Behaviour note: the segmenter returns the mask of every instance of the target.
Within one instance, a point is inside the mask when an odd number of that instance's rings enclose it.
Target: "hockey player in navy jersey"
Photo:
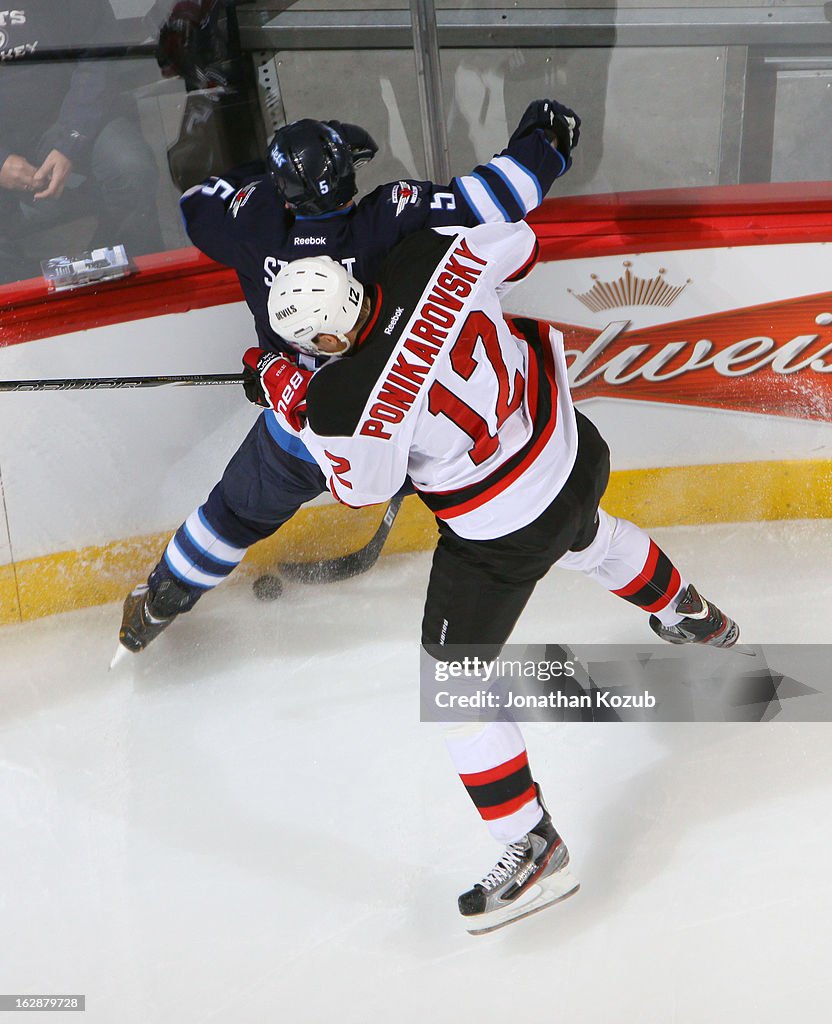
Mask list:
[[[372,282],[385,255],[405,236],[424,227],[518,221],[539,204],[557,178],[567,170],[579,138],[580,120],[573,111],[550,99],[531,102],[503,153],[446,185],[408,179],[380,186],[356,204],[355,168],[373,157],[377,146],[364,129],[346,123],[299,120],[278,130],[267,151],[267,174],[249,167],[194,187],[182,195],[181,208],[190,240],[210,257],[235,269],[255,322],[258,346],[245,352],[246,392],[251,401],[266,407],[205,502],[178,529],[146,582],[136,587],[125,601],[119,642],[132,652],[142,651],[179,613],[190,610],[201,596],[228,577],[252,544],[274,533],[303,504],[324,491],[325,481],[313,457],[270,407],[258,385],[275,352],[297,356],[273,330],[268,315],[268,293],[279,270],[297,258],[323,254],[336,258],[355,276]],[[317,365],[312,357],[300,357],[306,367]]]
[[[422,646],[434,659],[496,659],[541,577],[554,565],[586,573],[603,587],[648,612],[651,629],[668,642],[733,646],[740,635],[735,622],[702,597],[644,530],[599,508],[609,477],[609,450],[594,425],[572,405],[562,335],[549,325],[525,318],[503,319],[499,295],[533,268],[537,252],[536,236],[526,224],[496,224],[422,231],[403,241],[385,262],[377,282],[366,289],[334,261],[320,257],[294,262],[278,275],[270,298],[273,327],[303,354],[339,356],[314,374],[274,356],[260,383],[283,419],[313,454],[334,497],[353,507],[387,501],[407,478],[436,517],[440,532],[427,590],[422,627]],[[447,744],[459,776],[494,838],[508,845],[495,867],[459,899],[459,908],[472,934],[490,931],[571,895],[579,886],[568,870],[569,855],[552,822],[530,770],[522,734],[514,721],[461,723],[453,728]]]
[[[357,190],[354,170],[374,157],[377,146],[365,129],[339,122],[297,121],[278,130],[267,151],[268,174],[249,175],[245,169],[188,189],[180,203],[189,237],[208,256],[235,269],[254,319],[261,348],[271,351],[290,351],[270,327],[267,309],[269,290],[277,272],[290,261],[306,256],[330,255],[361,280],[372,281],[384,256],[405,236],[423,227],[520,220],[538,206],[556,179],[567,170],[579,139],[580,121],[572,111],[552,101],[535,101],[529,106],[503,153],[445,186],[426,181],[403,180],[378,187],[358,203],[352,202]]]

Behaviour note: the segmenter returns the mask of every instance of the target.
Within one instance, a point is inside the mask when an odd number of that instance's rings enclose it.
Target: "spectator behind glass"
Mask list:
[[[64,253],[53,251],[55,243],[45,242],[50,251],[34,252],[26,240],[34,232],[84,216],[95,217],[94,238],[71,243],[71,250],[124,243],[131,257],[163,248],[156,209],[158,173],[155,157],[142,136],[133,99],[118,92],[115,82],[116,61],[67,60],[92,45],[105,45],[116,21],[109,0],[28,0],[20,10],[0,11],[0,282],[40,275],[39,260]]]

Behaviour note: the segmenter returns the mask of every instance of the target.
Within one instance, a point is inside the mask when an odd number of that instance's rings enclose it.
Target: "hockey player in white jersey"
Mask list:
[[[356,204],[351,200],[357,189],[355,168],[371,158],[377,147],[367,132],[359,126],[303,119],[279,128],[268,148],[266,177],[246,167],[188,190],[182,198],[182,211],[190,238],[204,253],[236,270],[246,300],[254,316],[258,345],[244,354],[244,390],[249,400],[263,406],[256,393],[259,364],[280,352],[300,361],[270,325],[268,309],[269,288],[279,268],[301,256],[327,255],[341,261],[363,280],[374,280],[380,263],[402,238],[427,227],[520,220],[540,203],[555,180],[567,171],[580,137],[580,117],[553,99],[530,103],[502,153],[446,185],[408,180],[381,186]],[[265,408],[203,504],[193,510],[175,532],[147,579],[133,588],[124,603],[119,643],[134,654],[144,650],[176,617],[193,609],[200,598],[228,578],[253,544],[274,534],[299,508],[325,490],[325,480],[313,458],[270,408]]]
[[[609,449],[591,422],[572,407],[561,334],[532,319],[503,319],[500,291],[529,272],[538,254],[534,232],[522,223],[421,231],[399,244],[386,260],[376,285],[366,288],[326,256],[295,261],[277,275],[269,300],[272,327],[300,352],[340,355],[313,376],[277,355],[261,363],[262,396],[315,457],[335,498],[354,507],[385,502],[409,479],[438,520],[439,532],[425,603],[421,644],[437,660],[450,644],[484,660],[495,659],[540,579],[553,564],[587,573],[608,590],[649,612],[651,628],[665,640],[731,646],[739,637],[737,625],[698,593],[643,530],[598,508],[609,477]],[[577,891],[566,848],[554,827],[529,767],[524,741],[516,722],[499,721],[452,729],[447,742],[456,769],[492,835],[508,846],[494,868],[458,900],[470,932],[483,933],[547,906]]]

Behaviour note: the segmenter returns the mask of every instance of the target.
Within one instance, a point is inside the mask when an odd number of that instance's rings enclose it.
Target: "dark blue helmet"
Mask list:
[[[316,216],[334,211],[349,202],[356,193],[355,167],[375,156],[377,146],[365,130],[354,125],[303,119],[286,125],[277,130],[269,146],[266,159],[271,179],[283,200],[297,213],[303,216]]]

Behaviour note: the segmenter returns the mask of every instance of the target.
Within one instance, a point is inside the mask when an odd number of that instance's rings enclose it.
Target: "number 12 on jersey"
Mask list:
[[[513,381],[509,382],[509,372],[502,354],[496,326],[483,311],[474,311],[468,317],[450,352],[450,361],[455,374],[468,382],[479,365],[488,365],[496,375],[498,387],[495,410],[496,430],[492,435],[485,417],[439,381],[435,381],[428,392],[428,410],[433,416],[444,415],[472,439],[473,444],[468,453],[475,465],[481,465],[499,449],[498,432],[503,423],[521,406],[525,384],[522,374],[516,370]],[[483,344],[484,360],[475,359],[474,352],[478,342]]]

